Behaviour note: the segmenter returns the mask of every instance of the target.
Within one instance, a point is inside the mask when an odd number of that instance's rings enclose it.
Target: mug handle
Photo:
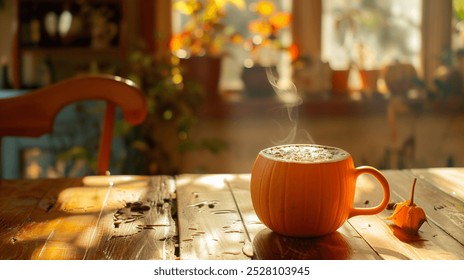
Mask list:
[[[360,174],[369,174],[375,177],[379,181],[383,188],[384,193],[383,198],[380,204],[374,207],[366,208],[352,208],[349,214],[349,218],[359,215],[372,215],[377,214],[384,210],[387,206],[389,202],[390,198],[390,191],[389,184],[385,177],[380,172],[380,171],[373,167],[367,166],[361,166],[356,168],[355,167],[355,171],[356,181]]]

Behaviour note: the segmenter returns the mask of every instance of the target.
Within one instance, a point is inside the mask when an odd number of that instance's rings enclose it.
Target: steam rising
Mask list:
[[[287,111],[289,122],[290,120],[290,130],[287,136],[282,139],[278,141],[272,141],[274,145],[289,144],[294,143],[297,137],[298,133],[303,134],[307,140],[307,143],[313,144],[315,143],[313,139],[309,133],[305,130],[298,130],[298,108],[303,102],[302,98],[298,94],[296,86],[289,80],[285,81],[279,79],[277,74],[272,68],[268,67],[266,71],[267,78],[274,90],[278,97],[283,103]],[[282,128],[278,123],[278,125]]]

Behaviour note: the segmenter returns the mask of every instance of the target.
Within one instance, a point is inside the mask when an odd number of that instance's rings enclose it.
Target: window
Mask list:
[[[227,44],[221,45],[225,42],[217,42],[218,47],[225,47],[226,54],[223,58],[222,63],[220,86],[220,90],[243,90],[243,83],[241,79],[242,70],[244,66],[250,67],[254,64],[271,65],[276,65],[281,73],[289,73],[291,63],[287,52],[281,50],[289,47],[291,43],[290,17],[281,17],[279,23],[273,23],[273,31],[262,26],[252,25],[257,19],[274,20],[271,16],[280,16],[284,13],[291,14],[291,0],[231,0],[220,2],[227,4],[219,8],[225,8],[222,14],[220,10],[218,15],[223,17],[224,26],[221,26],[220,35],[235,36],[233,40],[224,40]],[[185,31],[193,23],[188,20],[199,19],[215,20],[211,16],[215,13],[213,7],[209,12],[207,4],[216,4],[220,1],[209,0],[190,1],[191,6],[195,2],[202,3],[205,10],[197,13],[187,6],[186,1],[173,0],[173,7],[172,25],[174,34],[179,34]],[[210,42],[203,32],[211,26],[198,29],[199,34],[188,34],[189,43],[192,43],[192,35],[200,37]],[[264,43],[269,39],[273,41],[273,49]],[[189,55],[185,49],[178,53],[180,57]],[[263,32],[262,36],[253,33],[253,31]],[[275,33],[276,25],[279,30]],[[260,48],[259,54],[255,51]]]
[[[457,51],[461,53],[463,48],[464,50],[464,0],[453,0],[453,10],[452,27],[453,25],[452,34],[452,49]],[[462,55],[462,53],[459,54]]]
[[[303,58],[316,59],[330,63],[330,67],[337,68],[346,67],[350,64],[369,69],[381,68],[397,60],[412,64],[426,84],[433,85],[433,73],[441,63],[441,56],[445,48],[454,47],[462,47],[456,25],[452,29],[451,4],[462,0],[449,1],[397,0],[352,0],[348,1],[340,0],[276,0],[280,8],[292,12],[293,21],[296,25],[286,29],[289,40],[297,44]],[[233,55],[225,59],[223,66],[223,78],[221,82],[222,88],[240,89],[242,85],[240,75],[244,60],[249,54],[243,48],[230,51]],[[231,17],[236,29],[246,33],[248,20],[246,15],[250,10],[239,11]],[[290,71],[289,62],[280,57],[279,62],[279,72]],[[174,31],[180,26],[179,14],[173,16]],[[246,0],[247,6],[258,0]],[[453,40],[449,41],[452,34]]]

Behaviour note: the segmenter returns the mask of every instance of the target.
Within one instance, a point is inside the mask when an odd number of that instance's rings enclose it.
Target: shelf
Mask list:
[[[391,99],[387,97],[367,98],[354,98],[349,96],[343,97],[328,94],[315,98],[304,98],[301,103],[291,107],[274,97],[258,98],[237,97],[238,94],[231,95],[225,95],[222,99],[218,99],[214,104],[206,104],[200,111],[200,117],[205,118],[231,119],[238,118],[267,118],[271,115],[279,115],[287,108],[293,108],[297,110],[299,115],[316,117],[355,116],[386,115]],[[464,95],[454,95],[456,96],[438,97],[434,99],[417,99],[407,98],[403,100],[409,109],[410,113],[415,114],[421,113],[447,115],[464,114]]]
[[[28,55],[46,55],[63,56],[76,55],[80,56],[81,55],[94,56],[98,55],[98,56],[102,55],[107,56],[116,56],[121,54],[121,50],[116,47],[101,49],[94,49],[86,47],[22,47],[22,53]]]
[[[32,0],[15,0],[16,8],[15,23],[17,27],[13,50],[13,59],[12,68],[14,88],[28,87],[30,85],[40,85],[44,83],[42,78],[48,75],[43,72],[52,70],[60,75],[53,75],[53,79],[47,82],[55,82],[82,72],[82,65],[92,62],[97,64],[97,69],[112,65],[112,72],[123,74],[125,70],[123,63],[127,57],[127,27],[128,1],[120,0],[90,0],[86,1],[74,0],[65,1],[49,0],[36,1]],[[68,31],[63,31],[64,26],[69,25]],[[46,59],[46,67],[44,67],[44,59]]]

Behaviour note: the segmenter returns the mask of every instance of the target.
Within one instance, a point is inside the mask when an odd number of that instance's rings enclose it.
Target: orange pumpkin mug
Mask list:
[[[290,144],[280,146],[270,147],[260,151],[255,161],[251,174],[251,195],[253,206],[258,217],[266,226],[275,232],[283,235],[297,237],[312,237],[325,235],[336,231],[348,218],[359,215],[373,215],[379,213],[385,209],[389,201],[390,195],[389,185],[382,173],[373,167],[367,166],[355,167],[352,157],[349,153],[339,148],[312,144]],[[362,174],[369,174],[375,177],[383,187],[383,199],[378,206],[367,208],[357,208],[353,207],[357,177]]]

